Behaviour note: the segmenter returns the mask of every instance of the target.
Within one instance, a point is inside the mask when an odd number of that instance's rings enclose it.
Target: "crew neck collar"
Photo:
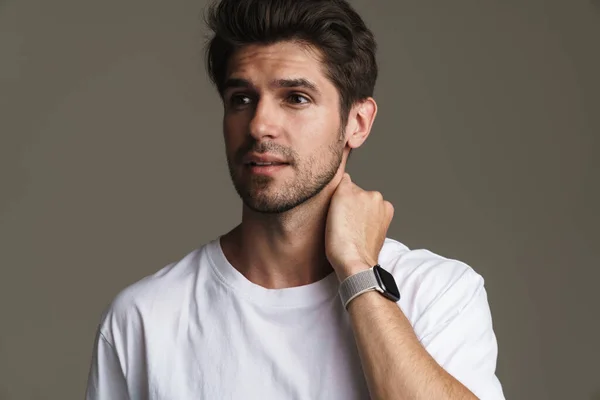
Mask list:
[[[270,289],[251,282],[230,263],[223,252],[220,241],[221,236],[207,244],[207,250],[213,268],[219,279],[237,295],[264,306],[291,308],[307,307],[316,305],[337,295],[339,286],[337,275],[333,272],[320,280],[310,284],[294,287],[279,289]]]

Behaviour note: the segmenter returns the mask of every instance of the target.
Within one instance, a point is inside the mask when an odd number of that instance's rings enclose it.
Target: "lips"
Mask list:
[[[256,162],[252,161],[248,163],[247,164],[247,165],[254,166],[270,166],[285,165],[288,163],[278,162]]]
[[[290,163],[274,155],[264,154],[260,154],[252,153],[245,156],[242,161],[244,165],[257,166],[269,166],[286,165]]]
[[[270,176],[274,176],[285,169],[285,168],[291,164],[272,155],[260,154],[255,153],[244,157],[243,162],[244,167],[251,175]]]

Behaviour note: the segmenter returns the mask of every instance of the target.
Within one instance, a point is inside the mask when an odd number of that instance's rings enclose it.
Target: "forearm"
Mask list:
[[[351,301],[348,308],[363,368],[372,398],[381,399],[477,399],[471,392],[442,368],[437,363],[422,346],[418,340],[409,321],[398,306],[376,292],[367,292]]]

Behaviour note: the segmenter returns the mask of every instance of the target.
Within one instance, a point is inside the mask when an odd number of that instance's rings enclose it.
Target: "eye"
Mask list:
[[[252,100],[248,95],[240,94],[235,94],[230,97],[229,104],[233,107],[242,107],[250,104]]]
[[[299,94],[291,94],[288,98],[289,101],[293,104],[306,104],[310,103],[310,101],[306,96]]]

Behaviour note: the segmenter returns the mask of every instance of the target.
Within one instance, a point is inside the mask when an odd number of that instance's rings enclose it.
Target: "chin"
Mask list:
[[[282,189],[277,193],[266,193],[265,191],[243,192],[237,191],[245,206],[255,212],[266,214],[280,214],[294,209],[299,206],[308,202],[322,192],[322,187],[312,189],[302,192],[291,193],[287,192],[288,196],[282,195]]]
[[[286,212],[296,207],[304,201],[301,199],[285,199],[280,196],[264,193],[240,193],[238,192],[245,206],[254,212],[266,214],[278,214]]]
[[[321,193],[333,179],[340,164],[331,164],[329,169],[320,173],[315,176],[306,176],[296,177],[292,180],[288,179],[286,180],[268,176],[249,176],[241,174],[232,174],[232,181],[237,192],[246,207],[254,212],[266,214],[280,214],[291,210],[299,206],[315,197]]]
[[[286,212],[296,207],[294,205],[282,204],[275,203],[253,202],[244,201],[245,206],[251,210],[257,213],[266,214],[281,214]]]

